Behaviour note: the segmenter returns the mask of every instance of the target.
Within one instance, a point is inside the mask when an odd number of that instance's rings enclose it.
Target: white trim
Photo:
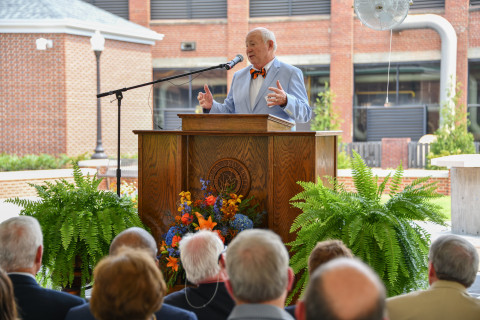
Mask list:
[[[31,20],[27,19],[3,20],[0,19],[0,33],[60,33],[84,36],[92,36],[96,30],[99,30],[106,39],[116,40],[150,45],[154,45],[156,40],[162,40],[164,35],[132,23],[132,29],[124,26],[107,25],[102,23],[81,21],[76,19],[53,19],[45,20],[35,19]]]
[[[476,47],[474,48],[468,48],[468,59],[476,59],[480,58],[480,48]]]

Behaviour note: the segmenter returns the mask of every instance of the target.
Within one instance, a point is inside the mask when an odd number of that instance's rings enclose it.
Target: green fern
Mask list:
[[[290,264],[296,274],[301,274],[287,302],[291,301],[297,293],[303,293],[309,278],[307,267],[308,256],[317,242],[328,239],[340,239],[352,250],[353,254],[367,263],[375,270],[384,282],[390,297],[426,286],[427,264],[427,255],[430,241],[429,234],[414,221],[429,221],[444,225],[444,220],[437,205],[430,203],[433,198],[442,197],[436,191],[435,183],[428,183],[428,178],[418,178],[400,192],[403,173],[401,165],[397,168],[390,183],[390,175],[379,185],[378,180],[355,151],[352,161],[353,179],[357,192],[349,192],[333,178],[329,178],[332,189],[325,186],[319,178],[317,183],[309,182],[297,182],[304,189],[290,200],[292,205],[303,212],[297,216],[292,224],[290,231],[297,235],[295,240],[287,244],[293,253]],[[388,201],[382,202],[381,197],[389,182],[391,187]]]
[[[50,283],[57,288],[71,286],[73,282],[75,259],[81,259],[81,283],[83,296],[85,286],[92,281],[92,271],[99,260],[108,254],[110,244],[113,238],[124,229],[135,226],[144,227],[133,204],[129,199],[121,198],[109,191],[97,190],[102,179],[97,179],[96,175],[84,177],[77,164],[73,163],[74,184],[63,179],[53,182],[45,182],[45,185],[29,184],[36,189],[40,201],[35,201],[16,198],[5,201],[24,207],[20,214],[35,217],[41,225],[44,238],[44,245],[43,264],[39,274],[42,284]]]

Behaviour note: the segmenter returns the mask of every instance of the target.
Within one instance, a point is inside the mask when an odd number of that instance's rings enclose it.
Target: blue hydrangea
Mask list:
[[[169,254],[169,256],[174,257],[178,257],[180,256],[179,252],[180,251],[173,248],[167,248],[167,250]]]
[[[230,222],[230,226],[235,229],[241,231],[245,230],[246,229],[252,229],[253,227],[253,223],[251,219],[250,219],[246,216],[242,214],[236,214],[234,220]]]
[[[181,231],[177,226],[172,226],[168,231],[165,237],[165,240],[166,244],[170,246],[172,244],[172,240],[175,235]]]

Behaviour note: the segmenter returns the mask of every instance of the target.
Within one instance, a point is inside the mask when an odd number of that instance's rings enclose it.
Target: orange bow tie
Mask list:
[[[259,76],[257,75],[262,75],[264,79],[266,76],[266,72],[265,68],[263,68],[260,70],[256,70],[252,68],[250,71],[250,72],[252,79],[255,79]]]

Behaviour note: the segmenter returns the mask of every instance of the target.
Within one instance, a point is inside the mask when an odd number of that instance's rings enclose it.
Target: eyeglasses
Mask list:
[[[218,262],[217,262],[219,265],[222,256],[226,253],[227,249],[227,246],[224,246],[224,248],[221,252],[218,257]]]

